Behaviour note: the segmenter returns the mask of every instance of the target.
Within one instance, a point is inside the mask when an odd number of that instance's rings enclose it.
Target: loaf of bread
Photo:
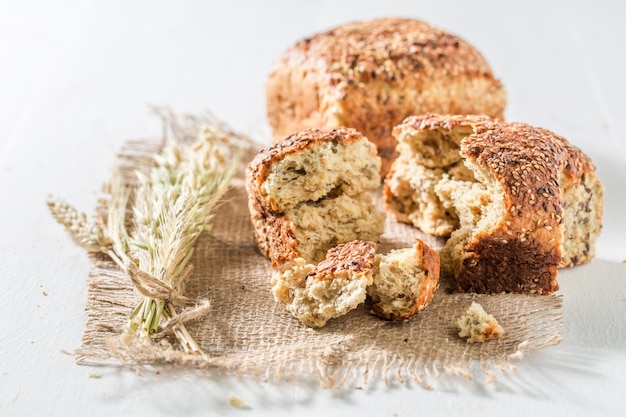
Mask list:
[[[397,18],[385,18],[343,25],[300,41],[286,51],[275,63],[266,82],[267,107],[269,123],[277,140],[294,132],[308,128],[332,128],[343,126],[355,128],[377,145],[382,161],[383,176],[395,155],[396,140],[391,135],[391,128],[410,115],[434,112],[449,114],[484,114],[494,117],[502,117],[506,102],[506,96],[503,86],[494,76],[484,57],[471,45],[459,37],[415,19]]]
[[[262,252],[277,266],[301,257],[308,263],[316,264],[324,258],[328,249],[337,245],[355,240],[376,241],[382,236],[385,213],[376,209],[368,192],[380,186],[380,161],[376,148],[369,140],[354,129],[340,128],[326,131],[312,129],[292,134],[284,140],[260,152],[248,166],[246,173],[246,188],[253,227],[257,244]]]
[[[365,301],[366,297],[366,288],[373,283],[373,273],[375,258],[375,242],[354,241],[339,245],[329,250],[325,259],[317,265],[308,263],[302,258],[297,258],[278,267],[272,275],[272,289],[275,299],[284,305],[288,311],[305,325],[311,327],[322,327],[331,319],[344,315]]]
[[[372,312],[382,318],[395,322],[406,321],[429,305],[438,287],[440,271],[440,260],[438,252],[427,245],[421,240],[417,239],[414,247],[394,250],[385,255],[377,255],[372,286],[366,288],[372,302]]]
[[[547,130],[520,123],[508,123],[481,116],[444,116],[428,114],[409,118],[394,129],[399,154],[385,180],[384,192],[385,206],[398,220],[412,224],[431,234],[450,237],[440,253],[442,270],[455,276],[458,291],[490,293],[511,292],[548,294],[558,290],[557,268],[589,262],[594,256],[596,242],[601,230],[603,207],[603,187],[592,162],[581,150],[573,146],[565,139]]]

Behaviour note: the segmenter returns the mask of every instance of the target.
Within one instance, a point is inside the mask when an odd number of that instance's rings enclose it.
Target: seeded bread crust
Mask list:
[[[458,151],[459,156],[485,186],[484,190],[490,194],[493,205],[480,207],[482,217],[491,216],[490,221],[463,227],[454,232],[441,252],[442,266],[455,274],[458,290],[466,292],[492,293],[509,292],[549,294],[559,289],[556,277],[558,268],[587,262],[593,258],[596,240],[600,232],[603,209],[603,187],[595,172],[595,167],[589,157],[562,137],[547,130],[520,123],[511,123],[475,117],[424,115],[408,118],[394,130],[400,141],[407,143],[419,136],[420,132],[450,130],[470,125],[472,132],[460,140]],[[387,209],[392,209],[398,196],[388,187],[394,174],[392,169],[386,180],[385,196]],[[395,163],[411,163],[416,157],[408,155]]]
[[[334,279],[338,277],[345,278],[351,276],[360,277],[371,276],[374,264],[376,244],[374,242],[354,241],[339,245],[328,250],[326,258],[318,264],[314,270],[307,275],[312,279],[322,281]]]
[[[360,186],[374,188],[380,183],[379,171],[380,159],[377,155],[376,147],[360,133],[353,129],[344,128],[328,130],[310,129],[292,134],[284,140],[260,151],[249,164],[246,171],[246,189],[248,197],[248,203],[256,241],[261,252],[271,260],[274,267],[300,257],[305,257],[301,249],[302,242],[298,242],[297,234],[293,224],[299,219],[289,218],[287,204],[276,195],[267,192],[266,182],[277,166],[282,160],[296,155],[310,153],[313,149],[320,148],[325,143],[345,146],[360,143],[363,161],[359,161],[368,169],[367,175],[358,172],[354,173],[359,179],[337,178],[337,184],[329,184],[342,190],[352,181],[361,181]],[[371,224],[366,225],[372,230],[356,231],[356,239],[364,237],[369,240],[376,240],[382,232],[384,213],[373,212],[373,205],[365,201],[363,210],[372,215]],[[331,199],[333,193],[338,191],[331,190],[325,195],[306,194],[304,198],[311,198],[311,205],[318,204],[326,198]],[[358,194],[368,190],[349,189],[349,193],[354,194],[351,198],[360,199]],[[319,247],[322,257],[330,247]],[[318,262],[322,259],[306,259],[307,262]],[[321,166],[322,161],[310,163]],[[304,178],[307,173],[297,174]],[[314,192],[321,192],[322,186]],[[336,241],[334,245],[346,242]],[[365,178],[368,174],[372,178]]]
[[[381,171],[384,175],[395,156],[396,141],[391,134],[392,127],[410,115],[431,112],[450,114],[482,114],[502,118],[506,102],[506,93],[501,83],[494,76],[486,60],[475,48],[459,37],[415,19],[385,18],[343,25],[300,41],[286,51],[276,62],[268,77],[266,84],[268,118],[275,138],[279,139],[295,131],[313,127],[326,128],[345,126],[356,128],[376,144],[383,162]]]

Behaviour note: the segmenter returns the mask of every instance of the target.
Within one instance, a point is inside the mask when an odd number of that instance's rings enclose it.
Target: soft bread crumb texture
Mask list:
[[[382,171],[384,175],[395,155],[395,140],[391,134],[391,129],[409,115],[431,112],[450,114],[482,114],[502,118],[506,103],[506,92],[500,81],[495,78],[488,63],[478,50],[461,38],[415,19],[395,18],[384,18],[342,25],[300,41],[284,52],[275,63],[266,82],[268,120],[276,140],[305,128],[332,128],[347,126],[359,130],[376,144],[383,159]]]
[[[429,247],[422,241],[418,239],[414,247],[394,250],[385,255],[377,255],[377,259],[373,283],[367,290],[368,294],[372,300],[372,312],[378,316],[387,320],[398,322],[408,320],[428,306],[434,295],[439,283],[439,271],[440,267],[438,253]]]
[[[602,207],[600,206],[604,192],[603,186],[595,173],[581,175],[580,182],[573,182],[568,176],[562,175],[560,183],[564,190],[563,197],[563,258],[560,266],[566,267],[588,262],[595,257],[596,245],[602,226]]]
[[[380,162],[375,146],[365,137],[353,129],[340,128],[327,131],[312,129],[293,134],[281,142],[260,152],[248,166],[246,184],[252,221],[256,240],[261,251],[272,260],[274,267],[301,257],[313,265],[323,260],[327,250],[339,244],[357,240],[378,241],[383,232],[385,213],[376,209],[369,194],[371,190],[377,189],[381,182],[379,174]]]
[[[485,341],[502,337],[504,331],[493,316],[487,313],[479,303],[473,302],[463,315],[457,320],[456,325],[459,331],[458,335],[462,338],[467,338],[467,344],[486,342]]]
[[[442,272],[455,275],[458,291],[488,293],[508,292],[550,294],[558,289],[557,268],[589,262],[595,256],[595,244],[602,228],[604,191],[591,160],[580,150],[553,132],[520,123],[508,123],[483,116],[444,116],[428,114],[408,118],[393,130],[398,142],[399,154],[385,180],[384,192],[385,208],[399,221],[409,223],[432,235],[450,236],[440,253]]]
[[[299,243],[300,256],[313,262],[321,261],[328,249],[340,243],[356,240],[362,240],[377,241],[382,233],[382,224],[384,220],[384,214],[375,209],[369,195],[359,195],[357,199],[344,194],[333,198],[327,198],[314,202],[306,202],[286,211],[286,217],[291,220],[291,224],[295,235]]]
[[[325,259],[317,265],[309,264],[302,258],[298,258],[280,267],[273,273],[271,281],[273,294],[276,300],[285,305],[286,309],[304,325],[316,328],[323,327],[330,319],[342,316],[356,308],[365,301],[367,287],[373,283],[373,270],[375,258],[375,243],[371,242],[355,241],[339,245],[329,250]]]

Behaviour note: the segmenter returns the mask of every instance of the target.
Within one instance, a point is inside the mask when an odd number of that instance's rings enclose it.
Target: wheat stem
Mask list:
[[[137,172],[138,185],[134,191],[133,205],[128,207],[132,189],[127,185],[120,166],[114,168],[109,184],[110,197],[107,204],[107,224],[87,221],[87,217],[62,200],[48,199],[48,206],[53,217],[66,228],[76,242],[88,251],[106,254],[131,280],[144,297],[130,314],[127,328],[128,332],[139,333],[140,338],[147,340],[160,329],[161,318],[170,321],[178,318],[173,302],[181,299],[177,287],[189,275],[191,268],[190,262],[195,244],[201,233],[210,231],[213,211],[228,189],[243,151],[247,143],[214,120],[191,117],[182,119],[166,111],[158,110],[164,122],[165,144],[163,151],[154,157],[154,166],[147,172]],[[171,327],[186,353],[193,353],[209,359],[186,328],[181,317]],[[125,224],[128,213],[132,213],[134,225],[130,235]],[[196,316],[207,309],[206,302],[204,310],[198,308]],[[193,135],[195,142],[189,140]]]

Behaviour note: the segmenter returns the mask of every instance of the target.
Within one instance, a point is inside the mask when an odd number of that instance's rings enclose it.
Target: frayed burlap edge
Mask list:
[[[189,323],[187,327],[208,355],[208,360],[182,352],[170,333],[159,334],[151,344],[121,336],[131,311],[140,298],[125,275],[106,259],[92,256],[93,265],[88,277],[87,322],[81,345],[75,352],[76,363],[90,365],[168,364],[175,367],[193,369],[216,369],[236,375],[245,375],[269,381],[317,379],[322,387],[341,387],[367,384],[375,380],[390,384],[410,381],[429,389],[432,379],[447,374],[472,379],[478,371],[487,381],[495,379],[498,372],[514,369],[513,363],[522,359],[527,353],[561,343],[562,297],[509,294],[496,295],[460,294],[449,291],[453,284],[444,280],[430,306],[422,313],[407,323],[391,324],[372,316],[365,305],[317,330],[306,328],[290,316],[271,296],[269,263],[255,248],[247,209],[242,166],[225,203],[219,208],[213,221],[212,235],[200,238],[192,259],[194,270],[183,292],[191,298],[211,303],[207,315]],[[455,321],[473,301],[478,302],[501,323],[505,333],[501,339],[472,345],[458,337]],[[150,157],[159,147],[158,141],[130,141],[119,155],[119,162],[126,174],[128,184],[133,185],[134,171],[150,165]],[[412,228],[387,219],[385,234],[379,245],[380,251],[411,246],[417,236],[438,249],[443,242],[424,235]],[[100,205],[99,213],[105,216],[104,205]]]

